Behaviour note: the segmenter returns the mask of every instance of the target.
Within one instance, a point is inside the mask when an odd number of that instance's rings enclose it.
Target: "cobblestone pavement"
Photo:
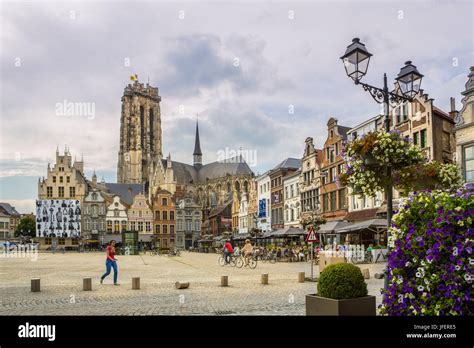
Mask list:
[[[256,269],[225,267],[218,266],[217,260],[219,255],[182,252],[180,257],[142,255],[138,256],[118,256],[119,280],[120,286],[113,286],[112,281],[113,271],[101,286],[99,279],[105,268],[105,258],[103,253],[77,253],[61,254],[39,253],[37,261],[27,258],[0,258],[0,315],[203,315],[305,315],[305,295],[315,293],[316,283],[309,282],[297,283],[297,273],[303,271],[309,276],[311,267],[309,263],[282,263],[272,264],[259,262]],[[370,295],[377,295],[377,305],[382,300],[378,290],[383,286],[383,280],[374,279],[373,275],[383,269],[383,264],[359,265],[370,270],[371,279],[367,280]],[[41,292],[34,293],[30,292],[30,278],[41,278]],[[86,277],[92,277],[92,291],[82,291],[82,280]],[[189,289],[177,290],[173,284],[177,281],[190,281]],[[140,277],[141,290],[131,290],[131,277]],[[220,275],[229,275],[229,287],[220,287]],[[269,285],[260,285],[260,277],[262,273],[269,273]],[[315,265],[314,275],[319,276],[319,268]]]

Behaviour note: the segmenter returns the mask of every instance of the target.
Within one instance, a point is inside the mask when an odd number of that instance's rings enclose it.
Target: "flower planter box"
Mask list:
[[[320,297],[314,294],[306,295],[306,315],[309,316],[376,316],[376,297],[370,295],[363,297],[351,299],[342,299],[340,300]]]

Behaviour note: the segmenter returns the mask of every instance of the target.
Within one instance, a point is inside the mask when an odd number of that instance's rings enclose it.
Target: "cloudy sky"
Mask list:
[[[381,85],[384,71],[392,80],[406,60],[411,60],[425,76],[422,86],[439,107],[448,110],[450,96],[456,97],[458,107],[470,65],[474,65],[473,1],[327,1],[259,1],[147,2],[1,2],[1,37],[0,200],[10,202],[22,212],[32,211],[37,192],[37,177],[45,176],[48,162],[53,163],[56,147],[68,146],[73,156],[84,157],[86,176],[90,178],[93,168],[109,182],[116,182],[116,166],[119,141],[120,99],[131,74],[138,74],[139,80],[158,87],[162,100],[161,104],[164,153],[179,161],[192,162],[196,113],[199,117],[204,163],[216,161],[219,151],[245,149],[258,156],[253,171],[262,173],[287,157],[301,157],[305,138],[311,136],[319,147],[326,138],[326,124],[329,117],[336,117],[342,125],[353,126],[379,113],[380,106],[346,77],[340,57],[353,37],[359,37],[373,55],[365,82]],[[65,102],[88,103],[95,113],[69,116],[58,114],[56,104]]]

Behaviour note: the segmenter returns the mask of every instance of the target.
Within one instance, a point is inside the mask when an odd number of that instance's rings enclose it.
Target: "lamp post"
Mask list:
[[[386,131],[390,132],[390,126],[389,109],[390,105],[397,105],[404,101],[412,102],[414,97],[419,91],[423,75],[418,72],[417,68],[413,65],[411,61],[407,61],[398,74],[396,80],[402,95],[388,91],[387,75],[384,72],[384,83],[383,88],[379,88],[360,82],[367,71],[372,54],[368,52],[364,44],[360,42],[359,38],[354,38],[351,43],[347,48],[344,55],[339,58],[343,60],[347,76],[353,79],[355,85],[361,85],[364,90],[369,92],[376,102],[384,105],[384,123]],[[393,209],[393,191],[392,174],[391,165],[386,165],[386,174],[389,179],[385,188],[385,193],[387,200],[387,240],[388,242],[389,230],[391,224]],[[384,288],[388,289],[388,275],[386,274],[384,278]],[[387,247],[390,249],[387,243]]]

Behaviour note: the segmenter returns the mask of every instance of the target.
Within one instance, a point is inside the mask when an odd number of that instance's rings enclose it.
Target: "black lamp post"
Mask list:
[[[379,88],[360,82],[360,81],[367,71],[371,55],[367,50],[364,44],[360,42],[359,38],[354,38],[351,43],[347,48],[345,54],[340,58],[343,60],[347,75],[354,80],[355,85],[361,85],[365,91],[368,91],[376,102],[384,105],[385,128],[388,133],[390,129],[389,106],[399,104],[403,101],[407,101],[411,102],[415,96],[419,91],[423,75],[421,75],[411,61],[407,61],[398,74],[396,80],[402,95],[388,91],[387,77],[384,73],[384,84],[383,88]],[[391,225],[393,209],[393,196],[392,171],[390,165],[386,165],[386,174],[389,179],[385,189],[385,193],[387,200],[387,242]],[[388,277],[386,273],[384,287],[388,289]]]

